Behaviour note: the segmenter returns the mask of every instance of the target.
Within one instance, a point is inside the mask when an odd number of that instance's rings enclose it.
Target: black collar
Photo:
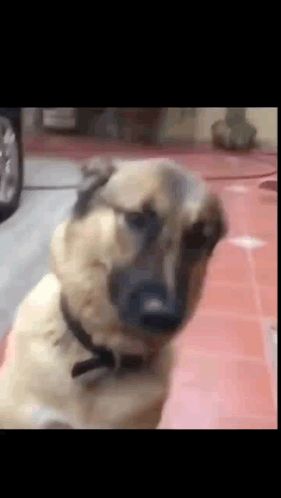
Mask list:
[[[93,356],[87,360],[75,363],[71,372],[71,376],[75,378],[91,370],[105,367],[112,370],[133,370],[131,371],[139,370],[144,364],[144,359],[141,355],[125,354],[116,354],[110,349],[106,347],[94,345],[90,336],[84,329],[79,321],[72,316],[65,298],[61,295],[60,305],[63,316],[69,330],[85,349],[89,351]]]

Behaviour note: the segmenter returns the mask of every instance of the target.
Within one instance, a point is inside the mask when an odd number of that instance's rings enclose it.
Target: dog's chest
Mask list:
[[[115,375],[99,372],[99,379],[96,371],[91,378],[88,374],[86,378],[73,381],[73,388],[67,403],[51,405],[44,404],[34,407],[33,414],[34,423],[38,428],[79,429],[124,428],[134,426],[134,421],[139,421],[140,426],[146,423],[146,417],[155,406],[162,406],[165,397],[166,387],[161,379],[150,373],[123,375]]]
[[[86,418],[88,423],[94,422],[99,425],[105,425],[109,427],[119,427],[124,421],[125,427],[127,423],[140,415],[140,413],[145,412],[152,405],[164,399],[166,391],[166,385],[163,378],[151,372],[146,372],[135,374],[124,374],[108,376],[84,393],[85,399],[85,404],[88,408]],[[87,414],[90,414],[90,418],[88,418]]]

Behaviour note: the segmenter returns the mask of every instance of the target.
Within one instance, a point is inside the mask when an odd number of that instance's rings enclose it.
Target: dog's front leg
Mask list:
[[[8,403],[2,403],[0,406],[0,429],[72,429],[71,423],[60,413],[56,410],[52,408],[41,406],[34,402],[22,404],[16,403],[12,403],[10,399]]]
[[[65,418],[61,413],[56,410],[52,408],[41,406],[34,406],[32,409],[32,418],[34,429],[73,429],[70,422],[67,420]]]

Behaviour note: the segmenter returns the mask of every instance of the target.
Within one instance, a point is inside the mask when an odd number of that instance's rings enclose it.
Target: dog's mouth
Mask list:
[[[125,297],[121,302],[117,303],[120,317],[123,323],[140,331],[152,334],[171,334],[176,332],[180,329],[185,317],[184,309],[176,299],[168,294],[163,285],[159,284],[143,283]]]

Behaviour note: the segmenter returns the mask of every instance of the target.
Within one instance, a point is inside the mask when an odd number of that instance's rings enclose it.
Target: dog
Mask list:
[[[1,373],[0,384],[0,428],[41,429],[55,428],[74,429],[147,429],[157,428],[168,392],[170,371],[173,365],[172,340],[185,323],[191,319],[200,299],[209,261],[217,244],[227,232],[223,208],[217,196],[209,191],[204,182],[169,159],[129,160],[93,158],[83,168],[83,179],[70,217],[56,229],[51,242],[51,270],[26,297],[18,309],[13,329],[14,348]]]

